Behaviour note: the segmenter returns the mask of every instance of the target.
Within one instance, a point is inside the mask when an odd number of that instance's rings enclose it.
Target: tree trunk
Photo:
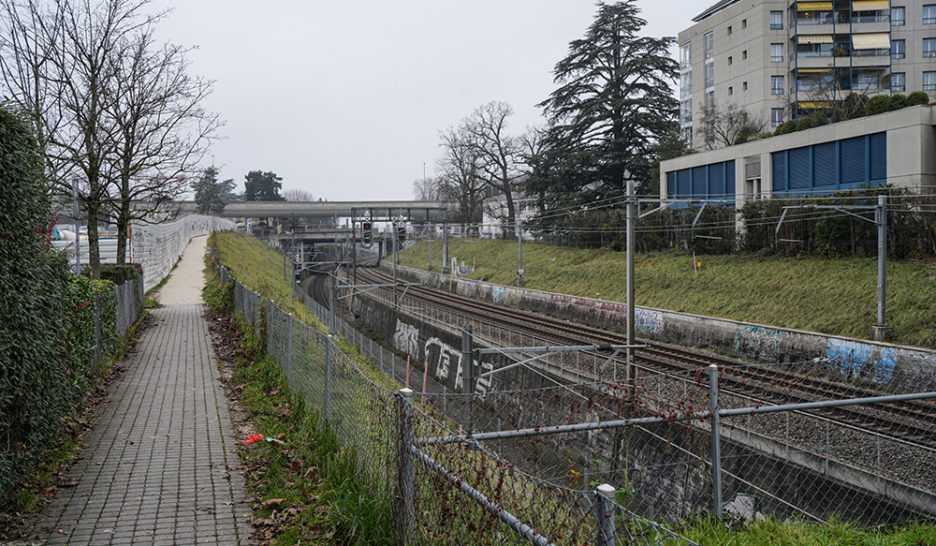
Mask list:
[[[99,217],[99,203],[95,200],[88,200],[87,207],[87,240],[89,255],[89,265],[91,273],[90,277],[93,279],[100,279],[100,263],[99,238],[97,226]]]
[[[511,240],[516,239],[516,215],[515,206],[511,191],[508,184],[505,184],[504,191],[507,210],[507,220],[506,239]]]
[[[125,177],[121,182],[120,200],[117,221],[118,234],[116,264],[122,264],[126,263],[127,248],[129,235],[130,211],[131,207],[129,179]]]

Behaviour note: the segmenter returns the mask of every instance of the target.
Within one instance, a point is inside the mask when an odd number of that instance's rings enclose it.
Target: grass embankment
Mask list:
[[[691,254],[676,252],[637,256],[635,261],[636,301],[638,305],[843,336],[868,339],[871,324],[876,323],[877,295],[877,263],[875,259],[855,258],[834,259],[733,256],[696,256],[702,267],[694,274]],[[571,249],[538,244],[523,243],[523,260],[525,287],[534,289],[625,302],[625,253],[604,249],[593,250]],[[936,263],[931,262],[889,262],[887,269],[887,319],[894,329],[892,342],[936,349]],[[476,268],[468,278],[506,285],[515,284],[517,264],[517,242],[465,239],[450,239],[448,255]],[[401,264],[425,270],[427,264],[427,244],[421,241],[401,252]],[[441,268],[441,245],[436,241],[433,250],[433,271]]]
[[[780,545],[801,546],[847,545],[852,546],[907,546],[936,544],[936,526],[931,524],[919,525],[913,524],[901,527],[864,530],[848,523],[834,521],[821,525],[810,524],[795,520],[779,522],[770,519],[747,524],[737,531],[732,530],[722,523],[714,520],[706,520],[679,531],[687,538],[703,545],[764,546]]]
[[[316,410],[306,405],[304,394],[290,390],[279,365],[264,351],[261,340],[232,320],[228,340],[236,356],[231,388],[249,415],[257,431],[269,437],[282,439],[286,444],[259,442],[249,446],[239,445],[247,470],[248,487],[254,499],[255,523],[261,538],[279,544],[321,543],[362,544],[387,544],[393,541],[392,515],[389,497],[374,494],[374,489],[358,471],[358,461],[353,447],[339,445],[335,433],[325,425]],[[220,234],[209,241],[216,249],[222,263],[230,267],[240,282],[320,331],[326,328],[313,318],[309,310],[291,299],[291,281],[283,281],[282,256],[257,239],[231,234]],[[231,292],[222,288],[212,267],[204,298],[215,313],[229,318],[234,307]],[[367,374],[380,377],[380,371],[367,370]]]

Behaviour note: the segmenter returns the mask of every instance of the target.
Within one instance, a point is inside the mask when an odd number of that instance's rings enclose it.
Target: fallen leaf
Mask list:
[[[285,498],[273,498],[260,503],[259,509],[266,509],[275,507],[279,506],[285,502]]]

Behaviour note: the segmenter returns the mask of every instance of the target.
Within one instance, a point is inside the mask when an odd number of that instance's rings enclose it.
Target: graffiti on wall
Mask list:
[[[393,342],[395,347],[406,354],[412,356],[418,356],[419,352],[419,338],[417,326],[407,324],[398,319],[397,320]]]
[[[437,337],[431,337],[420,347],[418,327],[397,319],[396,327],[393,339],[394,346],[399,350],[425,363],[428,372],[439,382],[447,385],[461,392],[463,373],[462,354],[460,350],[447,344]],[[493,376],[486,376],[476,378],[474,390],[475,394],[483,396],[493,388]],[[475,363],[475,374],[478,375],[493,370],[493,363],[483,362]]]
[[[635,308],[635,328],[637,332],[646,334],[659,335],[663,333],[664,326],[663,315],[659,312]]]
[[[734,337],[733,348],[735,354],[743,355],[756,358],[764,358],[768,357],[776,359],[779,355],[782,338],[782,330],[764,328],[759,326],[748,325],[742,328]]]
[[[518,290],[511,287],[499,286],[494,286],[491,295],[493,303],[504,304],[515,304],[520,303],[523,299],[523,295],[522,290]]]
[[[854,379],[864,375],[868,376],[877,383],[888,383],[893,377],[895,371],[897,359],[896,349],[884,347],[875,356],[875,346],[854,341],[831,338],[827,344],[826,357],[839,371],[842,375]]]

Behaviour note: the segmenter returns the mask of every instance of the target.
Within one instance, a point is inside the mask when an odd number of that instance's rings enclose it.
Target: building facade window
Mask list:
[[[770,11],[770,30],[779,30],[783,29],[783,11]]]
[[[686,144],[688,148],[692,148],[692,127],[685,127],[681,129],[681,138]]]
[[[687,72],[680,75],[680,86],[681,96],[687,96],[691,94],[691,89],[692,83],[691,72]]]
[[[748,56],[747,51],[748,50],[743,50],[742,53],[742,60],[746,60]]]
[[[922,87],[924,91],[932,91],[936,90],[936,71],[924,71],[923,74],[923,85]]]
[[[834,16],[830,3],[830,8],[827,10],[819,10],[815,9],[801,10],[797,11],[796,16],[796,24],[801,25],[834,24]]]
[[[730,24],[727,28],[727,33],[729,36],[732,35],[733,31],[732,27]]]
[[[713,58],[714,44],[714,36],[713,32],[709,32],[704,35],[703,39],[704,51],[704,58],[707,60]]]
[[[742,29],[745,29],[747,26],[747,19],[742,19]]]
[[[906,82],[905,73],[892,73],[890,77],[891,89],[892,92],[906,92]]]
[[[771,43],[770,46],[770,62],[783,62],[783,43]]]
[[[681,123],[686,124],[691,123],[692,119],[692,103],[691,98],[680,102],[680,115]]]
[[[860,10],[852,11],[851,18],[851,22],[856,23],[864,23],[889,22],[889,10],[885,9],[883,10]]]
[[[927,58],[936,57],[936,38],[923,38],[923,44],[922,57]]]
[[[780,125],[784,122],[784,108],[771,108],[771,123],[772,127],[776,127]]]
[[[705,108],[710,109],[714,108],[715,103],[714,96],[714,91],[707,91],[705,94]]]
[[[923,5],[923,24],[936,24],[936,4],[932,4],[928,5]]]
[[[728,88],[728,95],[731,96],[733,95],[733,88],[734,87],[730,86]]]
[[[691,66],[691,43],[680,46],[680,69],[689,69]]]
[[[714,63],[707,63],[705,66],[705,87],[709,88],[714,86]]]
[[[901,59],[905,58],[905,40],[901,39],[902,40],[891,40],[891,57],[894,59]]]
[[[876,90],[880,89],[880,77],[878,73],[866,72],[862,73],[858,73],[855,77],[853,83],[853,89],[858,90]]]
[[[729,66],[733,64],[733,58],[734,57],[730,56],[728,58],[728,64]]]
[[[748,89],[748,84],[746,81],[742,83],[742,89],[743,91],[747,91]]]
[[[782,95],[784,92],[784,87],[783,76],[771,76],[771,95]]]
[[[892,26],[905,26],[905,7],[891,7],[890,15],[891,21]]]

